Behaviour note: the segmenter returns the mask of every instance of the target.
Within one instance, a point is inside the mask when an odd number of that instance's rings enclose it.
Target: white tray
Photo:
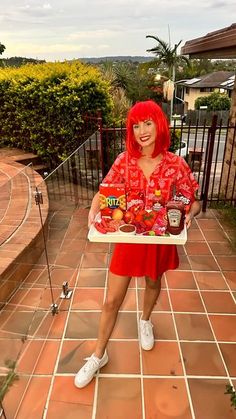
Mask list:
[[[89,241],[94,242],[122,243],[134,243],[139,244],[137,243],[148,244],[171,244],[182,245],[186,243],[187,239],[187,230],[185,225],[183,230],[179,235],[159,236],[147,236],[139,234],[131,235],[124,233],[119,232],[103,234],[97,231],[93,224],[89,229],[88,237]]]

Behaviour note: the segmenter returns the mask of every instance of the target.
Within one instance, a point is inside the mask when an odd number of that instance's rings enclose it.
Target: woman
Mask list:
[[[166,202],[170,199],[174,189],[176,194],[184,197],[185,203],[189,202],[185,223],[189,229],[192,218],[200,212],[200,203],[193,198],[198,186],[188,165],[182,158],[168,151],[170,144],[169,128],[166,117],[160,107],[152,101],[137,102],[129,111],[127,121],[126,151],[118,156],[103,182],[108,183],[124,183],[127,189],[133,189],[142,191],[144,196],[146,209],[152,209],[155,190],[161,190],[162,199]],[[179,262],[176,245],[144,244],[116,244],[110,265],[108,287],[106,300],[103,306],[100,321],[98,337],[95,351],[76,375],[74,384],[79,388],[86,386],[92,379],[97,371],[109,361],[106,349],[107,344],[116,322],[118,312],[126,294],[129,283],[132,276],[145,277],[146,283],[144,295],[143,310],[139,326],[139,333],[140,343],[143,350],[151,350],[154,345],[153,327],[150,318],[153,308],[161,291],[161,278],[163,273],[170,269],[177,269]],[[93,198],[88,220],[89,227],[94,221],[95,217],[99,211],[99,192]]]

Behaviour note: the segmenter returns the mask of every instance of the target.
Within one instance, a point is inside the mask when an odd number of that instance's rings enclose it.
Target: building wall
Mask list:
[[[200,89],[194,88],[189,87],[189,93],[186,93],[185,88],[184,89],[184,100],[186,104],[187,102],[187,110],[193,110],[195,109],[194,104],[195,106],[195,100],[200,97],[206,97],[213,93],[211,92],[201,92]],[[219,91],[219,89],[215,89],[215,91]]]

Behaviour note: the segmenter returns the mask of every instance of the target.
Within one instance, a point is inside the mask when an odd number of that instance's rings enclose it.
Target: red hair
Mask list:
[[[126,139],[126,146],[128,153],[134,157],[140,158],[141,152],[139,144],[135,140],[133,129],[133,125],[141,121],[151,120],[155,123],[157,132],[155,147],[151,157],[155,157],[160,154],[168,150],[170,146],[170,136],[168,122],[166,116],[160,107],[153,100],[147,100],[149,101],[138,102],[129,110],[127,118],[126,126],[127,130]]]

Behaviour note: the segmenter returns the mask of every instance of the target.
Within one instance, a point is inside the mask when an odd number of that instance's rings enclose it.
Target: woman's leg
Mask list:
[[[160,293],[161,287],[161,275],[155,282],[148,277],[146,277],[146,286],[144,294],[143,308],[143,312],[139,324],[139,335],[141,347],[144,350],[150,350],[154,347],[154,342],[153,325],[149,319],[152,312],[154,306]]]
[[[144,295],[143,307],[142,320],[149,320],[151,314],[155,304],[159,296],[161,289],[161,274],[156,281],[151,280],[149,277],[145,277],[146,283],[146,285]]]
[[[116,275],[109,272],[109,276],[108,289],[105,303],[104,303],[100,320],[99,330],[97,343],[95,352],[89,357],[84,365],[75,376],[74,383],[76,387],[81,388],[85,387],[93,378],[98,370],[104,366],[105,366],[108,361],[108,357],[105,351],[106,346],[114,327],[119,309],[124,299],[130,281],[130,277]]]
[[[96,346],[96,349],[94,353],[96,357],[101,358],[103,355],[108,341],[115,325],[116,320],[119,309],[123,301],[126,294],[129,283],[131,278],[126,276],[119,276],[109,272],[108,284],[108,288],[105,302],[103,306],[100,321],[99,327],[98,338]]]

